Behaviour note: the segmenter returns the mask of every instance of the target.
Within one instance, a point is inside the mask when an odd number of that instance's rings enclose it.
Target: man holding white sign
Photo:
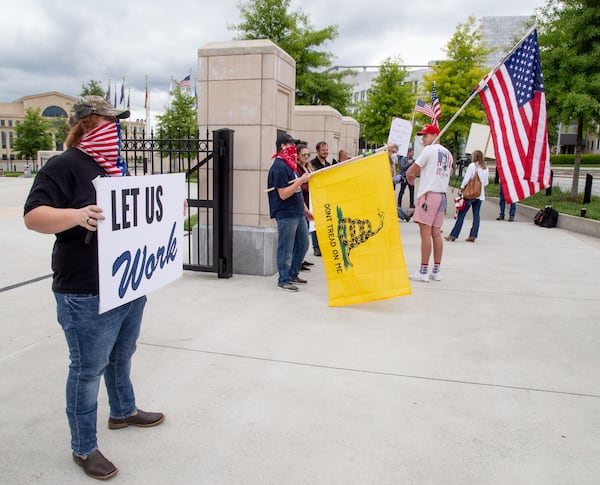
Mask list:
[[[98,177],[116,177],[126,180],[126,168],[119,156],[119,120],[129,116],[129,111],[117,109],[100,96],[86,96],[74,103],[70,121],[72,127],[65,143],[68,148],[65,152],[49,160],[37,175],[24,207],[24,219],[27,227],[38,232],[57,235],[52,256],[53,282],[52,288],[57,302],[58,320],[63,329],[69,349],[70,361],[66,392],[67,402],[66,410],[71,432],[71,443],[74,461],[88,476],[98,479],[110,479],[119,471],[98,449],[96,431],[98,390],[101,376],[105,379],[110,407],[109,429],[118,429],[132,425],[150,428],[164,421],[164,414],[145,412],[137,408],[130,376],[131,359],[135,351],[146,297],[141,295],[99,315],[99,285],[98,244],[95,232],[100,224],[111,223],[102,210],[108,206],[97,204],[93,181]]]

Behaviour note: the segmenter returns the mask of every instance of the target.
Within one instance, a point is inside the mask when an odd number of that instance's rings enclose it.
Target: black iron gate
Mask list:
[[[186,174],[187,205],[184,230],[187,238],[187,254],[184,258],[184,269],[217,273],[219,278],[228,278],[232,276],[233,205],[233,130],[223,129],[213,131],[211,140],[207,131],[205,139],[201,139],[198,132],[182,133],[180,129],[175,133],[167,133],[160,131],[156,134],[152,131],[148,134],[143,130],[123,130],[121,141],[121,157],[127,161],[129,171],[134,175],[159,174],[182,172]]]

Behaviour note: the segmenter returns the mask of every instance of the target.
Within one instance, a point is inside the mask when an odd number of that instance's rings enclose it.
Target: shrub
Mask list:
[[[567,154],[555,155],[551,154],[550,158],[551,166],[574,166],[575,154]],[[581,166],[600,166],[600,154],[581,154]]]

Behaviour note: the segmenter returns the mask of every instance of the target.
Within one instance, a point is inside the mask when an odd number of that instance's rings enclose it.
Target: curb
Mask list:
[[[560,213],[558,219],[556,227],[567,230],[595,237],[600,238],[600,221]],[[517,209],[519,214],[532,220],[539,209],[519,203],[517,203],[518,208]],[[486,197],[486,200],[492,200],[499,201],[499,197]]]

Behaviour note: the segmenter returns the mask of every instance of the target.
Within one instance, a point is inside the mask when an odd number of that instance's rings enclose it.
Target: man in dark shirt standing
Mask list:
[[[327,160],[328,153],[328,145],[325,141],[321,141],[316,144],[316,157],[310,162],[314,169],[316,171],[331,165]],[[321,256],[321,253],[317,237],[316,231],[312,231],[311,234],[313,249],[315,256]]]
[[[316,157],[310,161],[315,170],[321,169],[331,165],[327,160],[328,153],[328,145],[325,141],[321,141],[316,144]]]
[[[297,292],[298,288],[295,284],[305,284],[308,282],[298,276],[308,247],[308,233],[306,218],[311,217],[305,205],[301,189],[302,184],[308,182],[311,174],[306,172],[298,178],[297,171],[297,159],[295,141],[289,134],[283,133],[277,137],[276,145],[277,149],[272,166],[269,171],[268,178],[270,217],[276,219],[278,234],[277,256],[278,280],[278,288],[286,291]]]

